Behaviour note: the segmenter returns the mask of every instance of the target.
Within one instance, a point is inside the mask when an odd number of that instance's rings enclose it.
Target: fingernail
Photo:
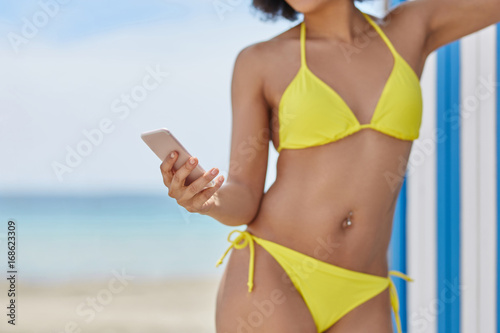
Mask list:
[[[189,162],[191,163],[189,164],[194,164],[195,162],[195,161],[194,157],[191,157]]]
[[[171,158],[174,158],[175,156],[175,152],[172,152],[170,155]]]
[[[217,170],[215,167],[211,172],[212,175],[216,175],[217,174]]]

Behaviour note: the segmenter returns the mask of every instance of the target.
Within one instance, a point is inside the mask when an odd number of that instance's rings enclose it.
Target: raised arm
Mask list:
[[[234,68],[231,91],[232,99],[232,124],[230,162],[227,181],[214,195],[215,203],[206,214],[216,219],[225,225],[236,226],[250,223],[256,215],[259,208],[264,189],[267,169],[269,142],[270,134],[269,129],[268,106],[263,93],[262,65],[259,56],[260,45],[256,44],[248,47],[241,51],[236,60]]]
[[[422,55],[424,59],[432,52],[442,46],[496,23],[500,21],[500,0],[415,0],[411,1],[407,1],[394,8],[387,15],[389,19],[396,21],[398,25],[411,25],[414,32],[422,36],[423,40]]]

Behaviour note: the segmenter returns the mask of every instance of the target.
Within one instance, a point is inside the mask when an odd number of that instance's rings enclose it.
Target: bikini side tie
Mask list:
[[[390,299],[394,314],[398,333],[402,333],[401,323],[399,313],[399,301],[397,291],[395,286],[391,279],[389,278]],[[399,277],[407,281],[413,282],[414,280],[408,276],[400,272],[396,271],[390,271],[389,274],[390,275]]]
[[[231,244],[227,250],[217,262],[216,267],[222,264],[223,260],[231,249],[231,248],[242,249],[248,245],[250,245],[250,252],[249,275],[247,284],[248,286],[248,291],[251,292],[253,288],[254,261],[254,241],[251,234],[246,231],[234,230],[228,235],[228,240]],[[231,235],[234,233],[240,233],[234,240],[231,240]]]

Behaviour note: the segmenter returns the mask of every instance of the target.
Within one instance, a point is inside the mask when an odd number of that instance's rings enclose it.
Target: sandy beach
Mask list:
[[[153,333],[157,332],[188,333],[215,333],[214,323],[215,303],[218,284],[218,279],[182,279],[159,281],[129,281],[119,277],[101,281],[64,284],[29,285],[21,282],[17,287],[16,312],[16,326],[7,324],[7,293],[8,287],[6,283],[0,283],[2,311],[0,332],[35,333],[95,333]]]

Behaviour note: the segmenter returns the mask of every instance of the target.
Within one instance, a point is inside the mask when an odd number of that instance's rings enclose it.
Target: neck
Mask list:
[[[315,39],[327,39],[339,42],[348,43],[352,44],[359,35],[368,29],[368,23],[352,0],[338,0],[336,1],[329,1],[323,6],[313,11],[304,14],[304,19],[307,29],[308,38]]]

